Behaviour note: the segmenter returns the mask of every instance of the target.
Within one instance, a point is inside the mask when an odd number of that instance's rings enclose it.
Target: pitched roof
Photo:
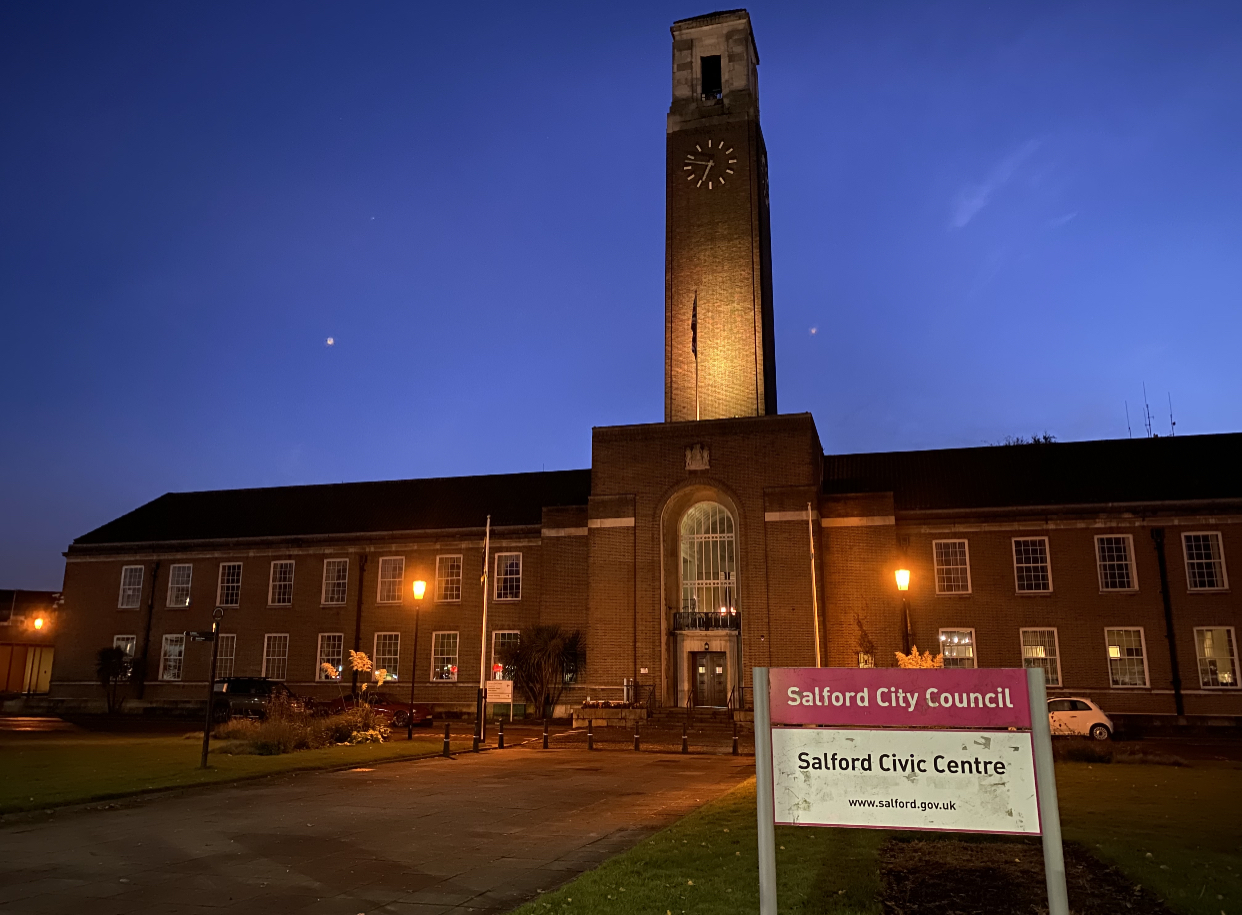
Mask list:
[[[544,506],[586,505],[590,491],[590,470],[548,472],[175,493],[168,493],[74,540],[73,546],[151,542],[270,537],[313,536],[482,527],[489,513],[495,526],[540,525]]]
[[[903,511],[1208,500],[1242,498],[1242,433],[982,447],[971,448],[825,456],[823,489],[826,494],[893,492],[896,510]]]

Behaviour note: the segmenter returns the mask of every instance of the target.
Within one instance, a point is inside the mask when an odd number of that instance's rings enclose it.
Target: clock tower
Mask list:
[[[776,414],[777,410],[772,299],[770,228],[766,152],[760,127],[757,85],[758,55],[747,11],[735,9],[678,21],[671,27],[673,42],[672,101],[667,118],[666,187],[666,359],[665,420],[669,422]]]

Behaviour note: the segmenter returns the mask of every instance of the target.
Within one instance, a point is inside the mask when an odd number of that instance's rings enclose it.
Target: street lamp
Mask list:
[[[909,569],[901,568],[896,570],[895,575],[897,587],[902,596],[902,607],[904,631],[904,653],[909,654],[911,650],[912,634],[906,593],[909,587],[911,573]]]
[[[419,630],[418,603],[415,607],[415,629],[412,653],[412,666],[410,682],[410,692],[407,722],[407,740],[412,740],[414,709],[414,685],[416,677],[418,636]],[[416,602],[422,602],[426,589],[426,580],[417,580],[413,582],[412,591]]]
[[[44,627],[45,621],[43,617],[39,617],[34,620],[33,625],[36,630],[40,630]]]

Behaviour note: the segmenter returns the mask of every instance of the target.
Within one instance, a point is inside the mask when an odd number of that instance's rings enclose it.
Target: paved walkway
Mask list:
[[[503,911],[594,866],[753,774],[753,760],[728,756],[689,756],[519,748],[335,773],[305,773],[139,801],[117,809],[57,813],[46,822],[17,823],[0,829],[0,915],[11,913],[217,913],[229,911],[350,915],[362,912],[411,915]]]

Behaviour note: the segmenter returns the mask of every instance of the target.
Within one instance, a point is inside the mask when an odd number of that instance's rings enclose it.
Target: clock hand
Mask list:
[[[704,171],[703,175],[695,186],[700,187],[704,180],[706,180],[713,164],[714,164],[714,160],[708,160],[707,167]]]

